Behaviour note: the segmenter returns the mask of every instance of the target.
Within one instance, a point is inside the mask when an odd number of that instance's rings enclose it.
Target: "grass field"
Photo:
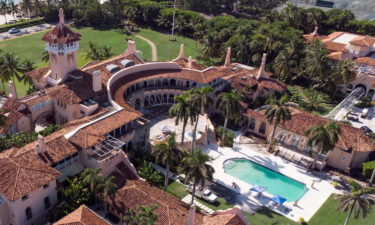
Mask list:
[[[78,61],[77,63],[79,67],[90,61],[85,58],[85,51],[87,50],[89,41],[95,42],[100,45],[107,45],[111,47],[115,56],[123,52],[128,47],[124,39],[132,39],[136,41],[137,49],[141,51],[143,60],[151,61],[151,48],[148,43],[136,37],[130,36],[124,33],[121,29],[99,30],[91,28],[73,28],[72,30],[81,34],[80,48],[78,52]],[[0,48],[5,52],[11,52],[18,56],[21,60],[25,59],[29,59],[33,61],[37,67],[41,67],[47,65],[47,63],[43,62],[41,57],[44,50],[44,43],[41,39],[45,32],[40,32],[0,42]],[[158,52],[158,60],[169,60],[177,57],[179,52],[179,47],[182,42],[185,46],[186,56],[191,56],[195,57],[199,55],[199,50],[196,49],[196,44],[194,40],[188,38],[180,37],[174,42],[169,41],[169,35],[146,29],[138,29],[135,33],[144,37],[152,41],[156,44]],[[19,96],[25,95],[28,87],[22,83],[16,82],[16,86]],[[1,84],[0,89],[2,89]]]

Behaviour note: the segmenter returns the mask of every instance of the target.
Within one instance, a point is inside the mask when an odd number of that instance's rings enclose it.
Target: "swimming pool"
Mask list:
[[[229,174],[249,184],[254,185],[258,185],[262,186],[267,187],[266,192],[267,192],[273,195],[279,195],[287,199],[288,202],[292,202],[297,200],[301,198],[307,191],[306,185],[302,183],[267,168],[249,160],[245,159],[230,159],[224,162],[224,167],[225,173]]]

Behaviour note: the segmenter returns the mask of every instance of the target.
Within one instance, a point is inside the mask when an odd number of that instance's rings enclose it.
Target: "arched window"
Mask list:
[[[49,197],[45,197],[44,201],[45,209],[47,209],[51,207],[51,205]]]
[[[170,82],[171,87],[172,86],[176,86],[176,80],[175,79],[171,79]]]
[[[141,107],[141,102],[139,98],[137,99],[136,99],[135,103],[135,107],[136,109],[140,109]]]
[[[254,130],[256,125],[256,120],[254,118],[250,118],[249,124],[248,128],[251,130]]]
[[[262,122],[259,129],[259,133],[264,134],[265,134],[266,128],[266,123],[264,122]]]
[[[186,81],[186,87],[188,88],[190,86],[190,82],[188,81]]]
[[[27,207],[25,211],[26,216],[27,220],[31,219],[32,217],[32,211],[30,207]]]
[[[169,81],[166,79],[164,79],[162,85],[164,86],[168,86],[169,85]]]
[[[144,88],[148,87],[148,82],[146,81],[144,81],[143,86]]]

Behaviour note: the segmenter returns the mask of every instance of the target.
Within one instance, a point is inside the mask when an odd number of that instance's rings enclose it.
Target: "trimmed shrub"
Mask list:
[[[367,178],[370,178],[374,169],[375,169],[375,161],[371,161],[369,162],[363,163],[363,166],[362,175]]]
[[[45,23],[45,20],[43,19],[32,19],[34,20],[27,21],[23,21],[13,24],[9,24],[6,26],[4,25],[0,26],[0,33],[2,32],[6,32],[12,28],[23,28],[27,27],[41,24]]]
[[[234,139],[234,135],[231,131],[227,130],[226,131],[225,138],[223,142],[221,142],[221,145],[227,147],[233,147]],[[223,127],[221,126],[217,128],[216,127],[215,132],[217,139],[221,140],[221,139],[223,135]]]

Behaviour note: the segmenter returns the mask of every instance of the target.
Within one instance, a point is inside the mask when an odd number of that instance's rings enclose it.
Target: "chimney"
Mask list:
[[[194,225],[195,215],[195,210],[196,212],[195,207],[195,206],[193,203],[190,207],[188,219],[187,225]]]
[[[46,151],[46,146],[44,137],[42,135],[38,135],[38,145],[37,143],[39,153],[45,153]]]
[[[61,24],[65,24],[64,15],[63,9],[61,7],[59,10],[59,23]]]
[[[193,57],[189,56],[188,63],[188,68],[192,69],[193,67],[192,62],[192,58]]]
[[[131,40],[129,40],[127,41],[128,45],[126,52],[125,50],[125,55],[137,54],[136,53],[136,45],[135,41]]]
[[[180,48],[180,52],[178,57],[177,60],[182,59],[186,58],[185,57],[184,52],[184,44],[181,44]]]
[[[264,77],[265,73],[265,69],[266,59],[267,54],[265,52],[263,55],[261,64],[259,70],[257,77],[256,76],[257,80],[258,80],[263,77]]]
[[[99,70],[97,70],[92,73],[92,87],[94,92],[98,92],[102,90],[101,73],[103,72]]]
[[[314,37],[318,35],[318,27],[316,26],[312,34],[313,38]]]
[[[9,98],[17,99],[17,95],[14,83],[12,82],[14,81],[9,81]]]
[[[230,66],[231,62],[231,48],[229,47],[228,46],[227,50],[225,62],[224,66]]]

